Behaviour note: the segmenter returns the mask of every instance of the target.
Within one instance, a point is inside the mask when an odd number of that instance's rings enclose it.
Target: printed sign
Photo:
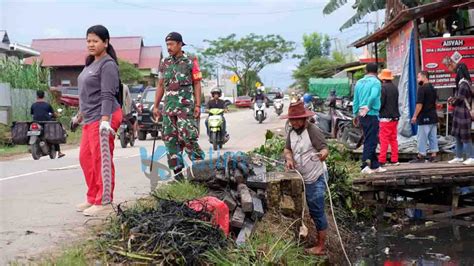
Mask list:
[[[420,41],[421,59],[422,70],[428,71],[430,74],[430,82],[437,88],[451,88],[455,87],[455,74],[449,71],[446,65],[446,61],[452,61],[456,63],[461,62],[465,63],[471,72],[474,68],[474,36],[455,36],[457,37],[423,39]]]

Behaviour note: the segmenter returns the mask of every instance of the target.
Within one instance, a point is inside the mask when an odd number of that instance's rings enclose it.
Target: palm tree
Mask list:
[[[386,8],[386,0],[356,0],[352,8],[356,10],[356,13],[340,27],[341,31],[350,27],[359,22],[369,13],[384,9]],[[322,12],[327,15],[332,13],[343,5],[347,4],[348,0],[329,0],[328,5],[327,3]],[[432,2],[432,0],[401,0],[401,2],[410,8],[416,6],[427,3]]]

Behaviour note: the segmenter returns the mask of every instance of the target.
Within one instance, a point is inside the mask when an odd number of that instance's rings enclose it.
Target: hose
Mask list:
[[[335,216],[335,212],[334,210],[331,192],[328,184],[329,172],[328,174],[327,164],[324,162],[322,162],[323,166],[323,172],[326,188],[328,192],[330,204],[330,208],[333,215],[332,215],[336,230],[339,240],[339,242],[349,266],[353,265],[352,264],[346,251],[343,242],[338,226]],[[284,165],[284,163],[265,156],[264,155],[256,154],[256,155],[265,159],[281,165]],[[305,186],[303,186],[304,192],[304,201],[302,217],[302,226],[306,227],[303,222],[304,211],[304,207],[306,204]],[[295,169],[295,172],[299,175],[302,180],[304,185],[304,179],[300,172]],[[300,227],[300,231],[301,233],[301,229]]]

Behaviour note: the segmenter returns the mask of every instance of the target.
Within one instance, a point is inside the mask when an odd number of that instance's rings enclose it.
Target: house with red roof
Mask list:
[[[77,78],[84,67],[85,63],[85,59],[88,55],[85,38],[54,38],[50,39],[33,39],[31,47],[42,53],[38,56],[26,59],[24,63],[30,64],[36,60],[42,61],[42,66],[51,68],[50,86],[77,86]],[[110,41],[114,48],[119,59],[129,62],[139,69],[143,76],[143,80],[153,82],[157,74],[159,65],[162,57],[162,46],[144,46],[143,38],[139,36],[132,36],[130,37],[112,37]]]

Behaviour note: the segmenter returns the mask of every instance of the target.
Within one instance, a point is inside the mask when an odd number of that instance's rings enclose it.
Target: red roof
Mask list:
[[[35,39],[32,43],[31,47],[41,52],[39,57],[28,58],[25,62],[30,65],[34,60],[42,59],[42,65],[46,67],[77,66],[83,66],[87,55],[86,41],[85,38],[62,38],[60,39]],[[129,62],[137,66],[141,69],[146,69],[158,66],[161,59],[161,46],[153,46],[149,47],[143,46],[143,41],[142,37],[133,36],[131,37],[112,37],[110,42],[113,46],[119,58]]]
[[[162,49],[161,46],[151,46],[147,47],[142,47],[140,57],[140,61],[138,67],[140,69],[147,69],[158,68],[160,63],[162,53]]]

